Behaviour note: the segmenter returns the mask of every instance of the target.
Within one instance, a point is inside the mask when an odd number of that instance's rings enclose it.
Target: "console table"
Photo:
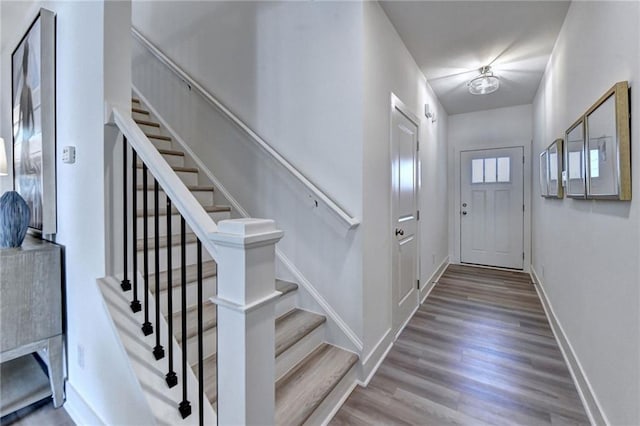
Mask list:
[[[44,351],[49,374],[50,387],[55,408],[61,406],[64,401],[63,334],[62,311],[63,313],[62,250],[60,246],[33,237],[28,235],[21,248],[0,249],[0,362],[5,363],[4,367],[14,370],[24,366],[25,373],[14,371],[4,375],[12,377],[15,383],[3,383],[3,390],[12,389],[12,401],[3,401],[2,416],[34,402],[34,389],[30,389],[29,380],[33,379],[34,368],[27,363],[11,361],[37,351]],[[22,401],[15,393],[23,388],[26,393]],[[5,403],[9,403],[10,407],[4,407]]]

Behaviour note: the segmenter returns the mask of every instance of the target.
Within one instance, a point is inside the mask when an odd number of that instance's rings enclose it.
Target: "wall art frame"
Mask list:
[[[565,152],[564,161],[566,177],[565,184],[565,195],[570,198],[582,199],[586,199],[586,162],[585,157],[586,153],[585,122],[585,117],[582,116],[568,128],[565,133]]]
[[[542,197],[549,197],[548,172],[548,154],[547,150],[546,150],[539,154],[539,169],[540,191]]]
[[[564,196],[564,192],[562,183],[563,161],[563,139],[560,138],[553,141],[548,147],[546,151],[547,152],[548,170],[548,197],[562,199]]]
[[[14,188],[27,202],[31,211],[30,228],[43,235],[55,234],[57,230],[56,181],[56,68],[56,28],[55,13],[42,7],[11,55],[12,109],[13,167]]]
[[[586,180],[586,198],[591,199],[601,199],[627,201],[632,199],[631,186],[630,126],[629,99],[629,88],[627,80],[617,83],[592,105],[585,114],[585,158]]]

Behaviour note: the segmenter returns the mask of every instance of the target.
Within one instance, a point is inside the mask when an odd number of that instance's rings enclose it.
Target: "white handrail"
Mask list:
[[[118,107],[112,107],[113,121],[127,139],[128,143],[135,149],[137,155],[147,167],[162,188],[165,193],[171,200],[173,206],[177,209],[208,252],[210,253],[214,260],[218,260],[217,250],[210,237],[217,233],[217,225],[169,165],[149,139],[131,117],[130,113]]]
[[[290,163],[263,139],[194,79],[190,76],[147,39],[136,29],[132,27],[132,34],[159,60],[163,63],[181,79],[227,117],[231,121],[247,134],[277,162],[293,175],[297,179],[343,221],[352,229],[360,224],[359,220],[348,213]]]

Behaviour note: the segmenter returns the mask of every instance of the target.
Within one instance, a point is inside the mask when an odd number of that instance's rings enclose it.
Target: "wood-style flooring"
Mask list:
[[[482,424],[512,425],[589,424],[589,421],[530,278],[527,274],[458,265],[451,265],[419,308],[366,388],[356,387],[330,424],[334,425],[411,424],[415,425]]]
[[[44,400],[5,416],[0,419],[0,426],[75,426],[75,424],[67,413],[63,407],[55,409],[51,398]]]

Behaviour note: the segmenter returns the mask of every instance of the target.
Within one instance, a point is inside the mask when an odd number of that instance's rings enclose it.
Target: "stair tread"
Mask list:
[[[232,207],[228,206],[212,205],[214,206],[203,206],[204,210],[209,213],[224,212],[230,212]],[[167,208],[163,208],[158,211],[158,216],[166,216]],[[137,217],[144,217],[144,213],[143,209],[138,209],[137,213]],[[153,216],[156,212],[152,209],[148,209],[147,216]],[[174,214],[179,214],[178,210],[173,206],[171,213]]]
[[[174,171],[179,172],[198,173],[200,169],[193,167],[175,166],[171,166]],[[141,163],[137,164],[137,169],[142,169],[143,165]]]
[[[137,98],[133,97],[131,99],[133,104],[134,103],[138,103],[139,105],[140,101],[138,98]]]
[[[282,295],[283,296],[289,293],[298,289],[298,284],[291,282],[286,281],[284,280],[276,279],[276,290],[281,291]]]
[[[145,137],[146,136],[149,138],[156,139],[160,140],[171,141],[171,137],[163,135],[147,133],[145,133]]]
[[[216,408],[217,396],[217,354],[216,352],[203,360],[204,384],[204,393],[211,404]],[[191,366],[195,376],[199,379],[198,363]]]
[[[181,234],[171,234],[171,246],[177,246],[181,244]],[[197,236],[193,233],[185,233],[185,242],[188,244],[193,243],[197,241]],[[168,241],[168,236],[163,236],[158,239],[158,243],[160,248],[166,248]],[[155,237],[148,237],[148,246],[149,250],[153,250],[155,246]],[[144,238],[137,239],[137,250],[141,252],[144,248]]]
[[[184,157],[185,156],[184,152],[176,150],[161,149],[157,149],[160,154],[167,155],[180,156]]]
[[[132,112],[141,114],[150,115],[150,112],[146,110],[140,108],[132,107]]]
[[[276,357],[284,352],[304,337],[321,325],[326,321],[326,317],[296,308],[276,319],[276,346],[275,351]]]
[[[323,343],[276,383],[276,424],[294,424],[299,425],[305,422],[313,412],[342,379],[358,360],[357,355],[326,343]]]
[[[159,123],[148,120],[136,119],[134,119],[135,122],[140,125],[144,125],[152,127],[156,127],[159,128],[160,126],[160,124]]]
[[[203,303],[203,332],[205,332],[212,328],[216,327],[217,323],[217,310],[215,304],[208,300]],[[187,309],[187,340],[197,335],[197,305],[193,305]],[[175,332],[175,336],[178,342],[182,343],[181,317],[182,311],[173,313],[173,325]]]
[[[217,276],[217,264],[213,261],[206,261],[202,263],[203,280]],[[186,266],[186,279],[187,283],[191,283],[197,281],[197,265],[194,264]],[[172,268],[172,287],[177,288],[181,285],[181,267]],[[168,288],[168,271],[162,271],[160,274],[160,290],[163,291]],[[155,274],[150,274],[149,276],[150,286],[149,287],[152,292],[155,292]]]
[[[191,185],[187,185],[187,189],[190,191],[195,192],[211,192],[215,191],[215,187],[211,186]],[[153,185],[148,185],[147,190],[149,191],[153,191]],[[141,184],[137,186],[137,190],[143,190],[143,184],[142,186]],[[164,192],[162,188],[159,188],[160,192]]]

